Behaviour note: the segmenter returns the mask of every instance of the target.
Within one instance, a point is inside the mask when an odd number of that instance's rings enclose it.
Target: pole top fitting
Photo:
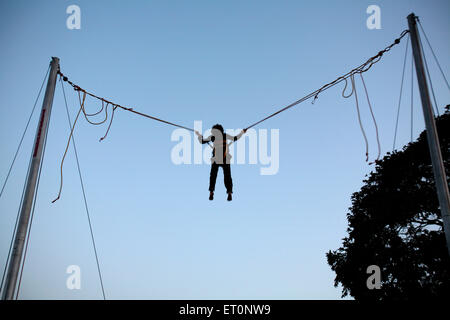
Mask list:
[[[412,13],[408,15],[407,18],[407,19],[415,22],[418,18],[418,16],[417,16],[413,13]]]
[[[53,63],[55,63],[58,67],[59,70],[59,65],[60,59],[57,57],[52,57],[51,65]]]

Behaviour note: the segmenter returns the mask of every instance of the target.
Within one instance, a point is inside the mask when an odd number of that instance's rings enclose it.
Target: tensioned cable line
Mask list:
[[[380,60],[384,53],[389,51],[395,45],[399,44],[401,39],[410,31],[405,29],[396,40],[390,45],[383,50],[378,52],[378,54],[370,58],[364,63],[358,67],[353,69],[344,75],[339,77],[333,81],[324,85],[320,88],[287,106],[260,120],[254,123],[246,128],[247,129],[251,128],[290,108],[299,104],[313,97],[315,101],[321,92],[326,90],[345,80],[351,76],[357,73],[362,73],[367,71],[376,63]]]
[[[19,151],[27,130],[33,114],[41,93],[43,87],[48,75],[51,66],[49,66],[43,80],[29,117],[23,133],[17,149],[5,180],[0,193],[0,197],[1,197],[11,172]],[[2,276],[0,287],[0,292],[2,292],[8,264],[10,259],[13,244],[15,235],[17,228],[20,214],[20,210],[22,206],[23,201],[26,187],[26,181],[24,181],[22,193],[21,198],[17,212],[14,229],[12,235],[8,252]],[[30,155],[27,172],[27,176],[31,165],[32,155]]]
[[[62,187],[62,167],[73,132],[80,113],[82,112],[88,122],[94,125],[98,125],[104,123],[108,117],[107,113],[108,105],[112,105],[112,111],[111,120],[116,109],[119,108],[156,121],[191,131],[195,131],[196,130],[150,115],[136,111],[132,108],[123,106],[89,92],[72,82],[58,69],[58,73],[62,79],[70,84],[74,90],[78,92],[80,107],[72,128],[61,164],[61,181],[60,188],[57,198],[51,202],[54,202],[59,199]],[[245,128],[245,131],[281,113],[309,99],[314,98],[313,102],[317,99],[320,93],[338,84],[343,81],[347,81],[348,78],[357,73],[361,74],[367,71],[376,63],[380,61],[384,53],[390,51],[392,47],[400,43],[401,39],[407,34],[409,33],[409,30],[404,30],[394,42],[367,60],[367,61],[343,75],[328,83],[300,99],[252,124]],[[87,95],[99,100],[102,102],[102,109],[96,113],[90,114],[87,113],[84,106],[85,100]],[[99,122],[93,122],[88,119],[90,116],[98,114],[105,108],[106,115],[104,120]],[[106,136],[110,128],[112,120],[104,137],[99,140],[103,140]],[[82,99],[80,93],[84,93]],[[106,107],[103,106],[106,102]]]
[[[419,41],[423,55],[425,67],[427,74],[428,81],[429,81],[433,99],[435,108],[435,112],[436,112],[435,116],[440,116],[440,115],[436,98],[432,81],[429,70],[427,62],[420,39],[419,40]]]
[[[393,146],[392,151],[396,150],[395,149],[395,146],[397,134],[399,119],[400,109],[402,96],[404,79],[405,71],[406,67],[407,55],[408,51],[409,37],[407,39],[405,50],[404,60],[403,65],[401,82],[400,87],[400,92],[399,96],[397,112],[395,129],[394,133]]]
[[[72,135],[73,145],[74,151],[80,180],[85,208],[89,226],[91,238],[97,266],[98,273],[100,281],[103,299],[106,300],[104,287],[102,275],[99,262],[93,230],[90,215],[88,204],[83,181],[82,176],[80,164],[75,142],[75,139]],[[72,131],[72,125],[69,112],[64,86],[62,79],[60,77],[61,86],[63,93],[68,122],[70,130]]]
[[[418,37],[419,41],[420,50],[421,50],[424,61],[426,73],[427,73],[427,77],[430,84],[432,95],[435,107],[435,112],[436,112],[435,116],[440,116],[437,102],[434,90],[432,81],[429,70],[424,49],[422,43],[420,36]],[[424,34],[423,31],[422,29],[422,34]]]
[[[348,78],[353,74],[366,72],[376,63],[380,60],[384,53],[388,52],[395,45],[399,44],[401,39],[410,31],[405,29],[400,35],[391,45],[380,51],[374,56],[370,58],[364,63],[345,74],[330,82],[324,85],[320,88],[289,105],[254,123],[244,129],[251,128],[294,106],[311,98],[317,99],[320,93],[332,87]],[[63,77],[63,80],[68,82],[75,90],[81,92],[104,102],[118,108],[161,122],[191,131],[195,131],[193,129],[146,114],[136,111],[132,108],[125,107],[98,96],[80,87],[72,82],[60,71],[58,71],[59,75]]]
[[[35,100],[34,104],[29,117],[22,135],[16,151],[13,158],[12,162],[10,166],[4,182],[2,188],[0,192],[0,197],[1,197],[3,193],[8,180],[13,167],[20,149],[22,144],[29,125],[32,117],[34,113],[36,106],[42,90],[50,69],[50,66],[49,66],[43,80],[37,96]]]
[[[194,129],[190,128],[177,124],[146,114],[133,110],[133,108],[124,107],[120,105],[110,101],[104,98],[102,98],[94,94],[83,89],[77,85],[73,83],[60,71],[57,73],[62,77],[64,81],[68,82],[74,89],[76,91],[84,93],[83,102],[87,94],[88,95],[103,102],[113,106],[114,109],[119,108],[139,115],[148,118],[177,127],[188,130],[194,132]],[[92,114],[87,114],[84,109],[84,106],[81,107],[85,116],[89,116],[96,115],[102,111]],[[100,124],[99,122],[94,124]]]
[[[419,18],[417,16],[417,20],[422,31],[422,32],[424,35],[430,49],[442,75],[449,90],[450,92],[450,87],[449,82],[448,82],[436,56],[432,47],[424,30],[422,26]]]

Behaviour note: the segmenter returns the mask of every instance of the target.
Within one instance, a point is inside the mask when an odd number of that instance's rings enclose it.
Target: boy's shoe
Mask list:
[[[211,191],[209,196],[209,200],[213,200],[214,198],[214,192]]]
[[[232,193],[228,193],[227,201],[232,201]]]

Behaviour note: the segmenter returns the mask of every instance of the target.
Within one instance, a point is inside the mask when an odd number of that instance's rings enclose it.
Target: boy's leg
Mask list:
[[[218,167],[219,167],[214,161],[211,166],[210,177],[209,190],[210,192],[214,192],[215,188],[216,180],[218,171]]]
[[[225,164],[221,167],[223,167],[224,179],[224,183],[227,190],[227,193],[232,193],[233,186],[231,174],[231,169],[230,164]]]

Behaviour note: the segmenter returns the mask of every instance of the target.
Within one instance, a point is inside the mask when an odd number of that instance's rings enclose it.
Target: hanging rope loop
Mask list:
[[[347,98],[349,98],[354,92],[354,88],[352,84],[352,90],[349,95],[345,95],[346,87],[347,89],[348,83],[347,78],[343,79],[345,80],[345,84],[344,88],[342,92],[342,97]]]
[[[353,73],[350,77],[351,82],[352,86],[352,94],[349,95],[348,98],[349,97],[354,93],[358,118],[359,125],[365,142],[365,146],[366,150],[365,152],[366,158],[366,162],[368,161],[369,153],[369,146],[367,138],[362,122],[360,112],[358,99],[355,82],[354,78],[354,74]]]
[[[378,154],[376,160],[373,160],[375,161],[369,163],[370,166],[380,159],[381,153],[381,147],[379,139],[379,134],[378,127],[373,110],[372,105],[369,98],[368,92],[362,73],[359,73],[365,92],[367,100],[367,101],[371,115],[374,125],[376,132],[376,136],[378,148]]]

